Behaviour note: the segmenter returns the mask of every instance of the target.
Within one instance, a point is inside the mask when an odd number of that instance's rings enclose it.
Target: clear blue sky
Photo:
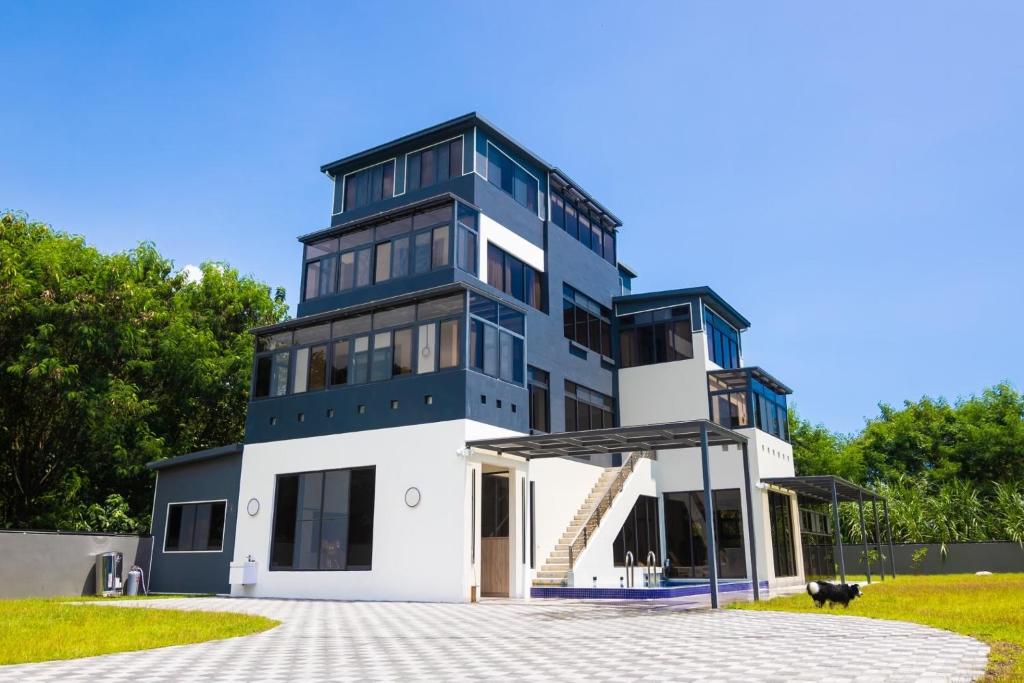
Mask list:
[[[2,3],[0,51],[0,204],[83,236],[103,250],[122,250],[149,239],[180,266],[221,259],[273,285],[285,285],[295,306],[300,254],[295,236],[328,225],[332,192],[319,164],[463,113],[477,110],[545,158],[562,167],[624,220],[619,256],[639,271],[638,291],[710,284],[754,323],[744,340],[745,356],[792,386],[803,416],[844,431],[857,429],[881,401],[896,403],[925,394],[957,397],[1007,378],[1021,388],[1024,291],[1024,4],[1014,1],[974,3],[637,3],[616,1],[577,4],[488,2],[197,4]]]

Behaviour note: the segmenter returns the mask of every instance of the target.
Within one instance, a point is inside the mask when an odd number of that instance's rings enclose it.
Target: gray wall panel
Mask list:
[[[6,598],[40,596],[66,596],[91,595],[95,593],[95,556],[103,552],[118,551],[124,555],[122,579],[126,578],[131,565],[137,564],[148,572],[153,539],[147,536],[45,532],[0,531],[0,597]]]

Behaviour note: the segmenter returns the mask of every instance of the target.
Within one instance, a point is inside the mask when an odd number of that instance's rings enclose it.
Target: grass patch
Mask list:
[[[841,607],[816,609],[807,594],[775,598],[759,603],[733,603],[730,608],[764,611],[781,611],[851,615],[911,622],[940,628],[976,638],[991,646],[987,676],[988,680],[1013,681],[1024,680],[1024,590],[1024,574],[1001,574],[988,576],[964,575],[920,576],[904,576],[866,587],[861,583],[864,596],[854,601],[848,610]]]
[[[62,598],[0,599],[0,665],[67,659],[193,643],[253,634],[276,626],[279,622],[267,618],[233,613],[104,607],[73,603],[94,600],[91,598],[70,597]],[[153,596],[149,599],[159,599],[164,596]]]

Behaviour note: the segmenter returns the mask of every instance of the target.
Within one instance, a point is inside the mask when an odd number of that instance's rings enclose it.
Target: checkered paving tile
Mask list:
[[[59,681],[69,683],[103,680],[162,681],[244,681],[575,680],[781,681],[969,681],[980,677],[985,668],[988,647],[972,639],[917,625],[843,616],[687,609],[683,604],[607,603],[544,600],[465,604],[387,603],[201,598],[98,605],[94,608],[161,608],[240,612],[264,615],[284,622],[279,627],[257,635],[198,644],[56,662],[0,667],[0,681]]]

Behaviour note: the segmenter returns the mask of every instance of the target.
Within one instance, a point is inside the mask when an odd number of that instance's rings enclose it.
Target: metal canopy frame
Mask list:
[[[742,452],[747,510],[747,527],[749,540],[750,570],[754,601],[760,598],[753,516],[754,484],[750,476],[749,453],[745,436],[707,420],[694,420],[658,424],[608,428],[580,431],[473,440],[466,443],[467,448],[493,451],[500,455],[512,455],[527,459],[582,456],[644,450],[652,451],[691,448],[700,448],[706,519],[714,519],[713,498],[711,494],[710,467],[710,446],[738,446]],[[711,604],[712,608],[719,608],[719,589],[717,571],[717,542],[713,524],[706,529],[706,538]]]
[[[885,581],[885,571],[882,550],[882,541],[878,517],[878,502],[882,501],[889,551],[890,571],[892,578],[896,577],[894,565],[894,550],[891,527],[889,521],[887,500],[876,492],[839,477],[831,475],[780,477],[763,479],[764,483],[791,491],[801,497],[829,504],[832,512],[836,551],[841,581],[846,584],[846,572],[839,509],[839,502],[857,502],[859,507],[859,517],[868,585],[872,582],[870,557],[868,551],[868,537],[864,514],[864,500],[871,500],[874,523],[874,544],[880,556],[880,579]]]

